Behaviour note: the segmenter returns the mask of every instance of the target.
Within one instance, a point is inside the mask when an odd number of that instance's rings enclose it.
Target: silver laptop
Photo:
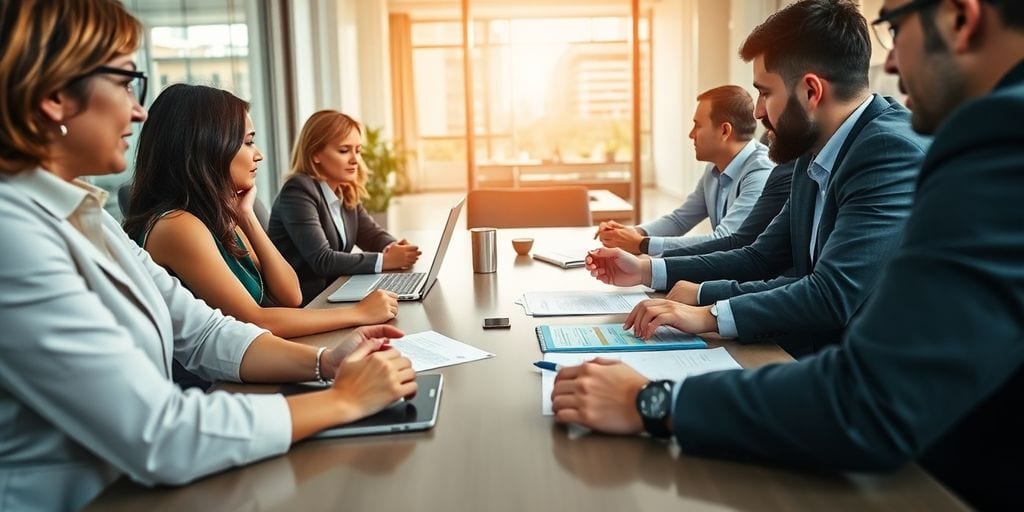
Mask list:
[[[356,302],[361,300],[372,291],[379,289],[391,291],[398,295],[398,300],[409,301],[422,300],[435,282],[451,239],[465,200],[464,196],[450,211],[442,236],[428,272],[386,273],[351,276],[342,286],[328,297],[328,302]]]

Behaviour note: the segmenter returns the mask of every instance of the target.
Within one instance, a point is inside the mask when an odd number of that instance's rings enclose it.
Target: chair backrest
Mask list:
[[[500,228],[535,227],[575,227],[592,225],[588,193],[585,187],[573,186],[571,187],[556,187],[509,189],[477,189],[469,192],[467,202],[467,224],[469,228],[486,226]]]

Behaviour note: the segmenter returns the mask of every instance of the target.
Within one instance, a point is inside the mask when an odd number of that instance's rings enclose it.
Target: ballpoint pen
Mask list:
[[[533,363],[535,367],[545,370],[557,372],[561,369],[561,365],[552,362],[544,361],[538,361]]]

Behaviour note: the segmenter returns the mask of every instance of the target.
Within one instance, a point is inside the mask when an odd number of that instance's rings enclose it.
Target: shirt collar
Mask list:
[[[756,139],[752,139],[739,151],[722,172],[721,175],[727,176],[731,179],[735,179],[736,175],[740,173],[746,160],[752,155],[757,148],[758,143]]]
[[[334,206],[341,203],[341,201],[337,194],[334,192],[326,182],[319,180],[317,181],[326,201],[327,201],[329,206]]]
[[[109,194],[104,190],[80,179],[69,182],[62,179],[52,173],[41,168],[36,168],[16,174],[9,179],[10,184],[20,190],[55,217],[62,219],[68,219],[89,196],[94,199],[101,209],[108,199]]]
[[[812,162],[812,166],[816,164],[818,166],[827,173],[831,173],[834,167],[841,148],[851,132],[854,126],[874,99],[874,94],[872,94],[852,113],[848,117],[840,126],[815,157]]]

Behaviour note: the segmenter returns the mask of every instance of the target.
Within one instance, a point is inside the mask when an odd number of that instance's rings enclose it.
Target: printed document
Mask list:
[[[617,359],[626,363],[650,380],[667,379],[676,381],[682,378],[715,371],[741,368],[723,346],[712,349],[702,349],[649,352],[595,353],[548,353],[544,355],[544,360],[563,366],[574,366],[596,358]],[[551,371],[542,371],[542,415],[553,415],[551,397],[556,373]]]
[[[644,292],[605,292],[583,291],[558,291],[556,292],[528,292],[524,294],[521,303],[528,315],[537,316],[564,316],[585,315],[624,314],[628,313],[640,302],[649,298]]]
[[[434,331],[425,331],[420,333],[406,334],[403,338],[393,339],[390,343],[412,362],[413,370],[417,372],[490,358],[496,355],[457,341]]]

